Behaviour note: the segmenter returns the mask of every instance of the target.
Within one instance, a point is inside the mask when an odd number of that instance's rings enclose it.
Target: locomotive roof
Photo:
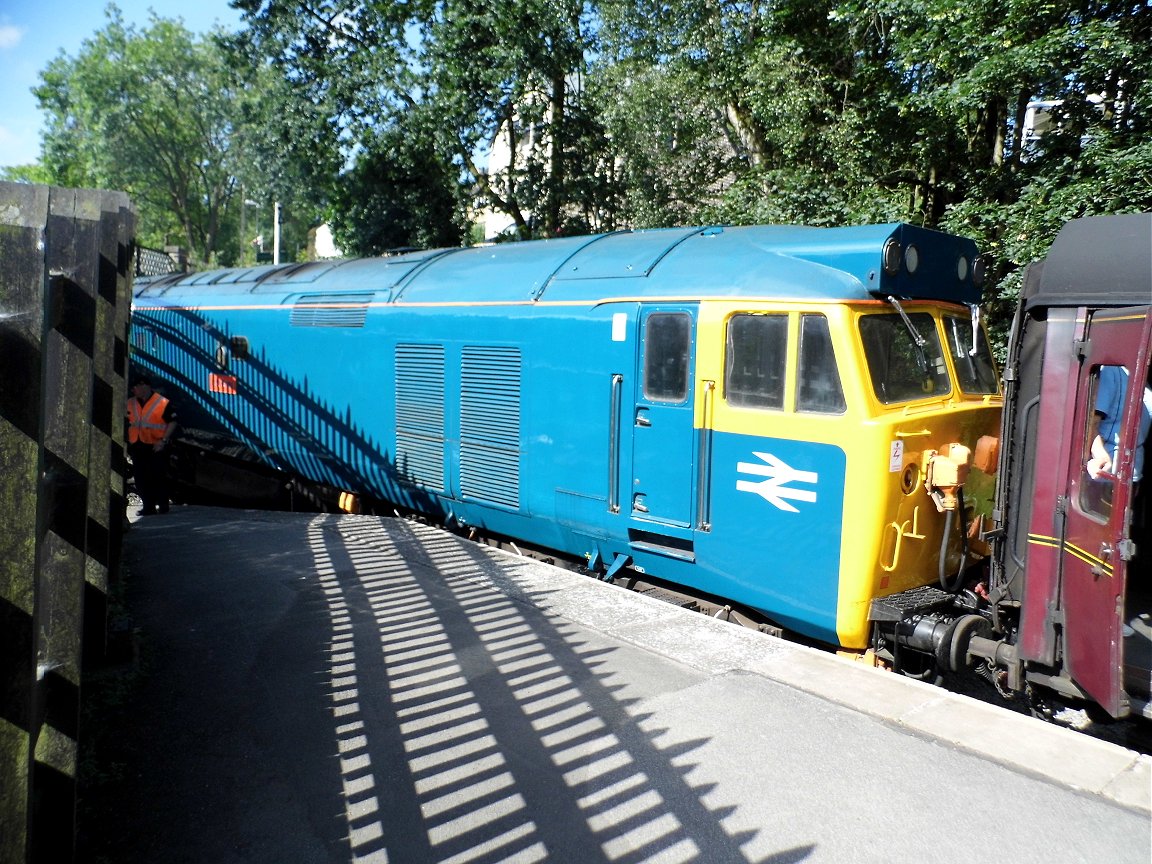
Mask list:
[[[1066,222],[1056,237],[1046,258],[1027,269],[1022,292],[1027,308],[1042,306],[1131,306],[1152,304],[1152,214],[1139,214],[1091,217]]]
[[[247,293],[287,297],[371,292],[378,301],[423,304],[457,303],[586,302],[619,297],[652,298],[748,297],[805,300],[852,300],[891,295],[902,298],[978,303],[980,291],[972,276],[978,253],[972,241],[901,223],[835,228],[768,226],[656,229],[458,249],[429,250],[384,258],[329,261],[235,269],[137,279],[137,299],[154,298],[164,304],[199,305]],[[914,253],[918,261],[911,274],[906,262]]]

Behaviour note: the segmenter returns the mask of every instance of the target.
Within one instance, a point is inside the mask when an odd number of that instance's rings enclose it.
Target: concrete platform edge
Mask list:
[[[712,618],[631,592],[629,596],[646,611],[624,624],[608,595],[624,588],[596,583],[587,577],[541,564],[549,573],[531,573],[534,567],[521,567],[515,585],[493,585],[500,591],[524,603],[522,576],[530,583],[546,578],[551,590],[541,608],[547,613],[573,621],[710,674],[745,672],[759,675],[1026,773],[1152,816],[1152,757],[952,692]],[[493,554],[528,563],[511,552],[490,549]],[[595,591],[605,602],[588,603]]]

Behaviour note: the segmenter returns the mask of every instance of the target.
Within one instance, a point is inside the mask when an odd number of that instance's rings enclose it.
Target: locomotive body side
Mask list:
[[[234,436],[285,472],[578,557],[610,573],[623,566],[742,605],[800,634],[855,650],[868,647],[872,600],[931,582],[962,565],[963,531],[949,527],[926,476],[932,466],[967,467],[966,456],[943,457],[949,445],[971,449],[995,428],[999,394],[985,340],[958,302],[974,302],[972,244],[904,225],[860,229],[680,229],[402,256],[395,259],[211,274],[141,284],[133,314],[133,359],[181,390]],[[980,374],[962,371],[980,356]]]

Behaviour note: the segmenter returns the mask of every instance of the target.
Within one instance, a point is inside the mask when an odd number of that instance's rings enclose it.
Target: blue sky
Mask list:
[[[105,0],[0,0],[0,167],[29,164],[39,159],[42,116],[31,90],[40,83],[39,73],[61,52],[70,57],[76,57],[84,41],[107,24]],[[187,28],[196,33],[208,32],[216,23],[230,30],[239,26],[240,15],[225,0],[116,0],[125,22],[141,28],[147,24],[151,10],[161,17],[182,20]]]

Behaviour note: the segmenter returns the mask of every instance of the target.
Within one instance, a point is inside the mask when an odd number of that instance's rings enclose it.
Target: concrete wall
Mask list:
[[[123,423],[132,253],[136,216],[126,194],[0,182],[0,862],[71,861],[74,851],[77,748],[82,662],[100,654],[104,648],[109,581],[117,571],[125,504]]]

